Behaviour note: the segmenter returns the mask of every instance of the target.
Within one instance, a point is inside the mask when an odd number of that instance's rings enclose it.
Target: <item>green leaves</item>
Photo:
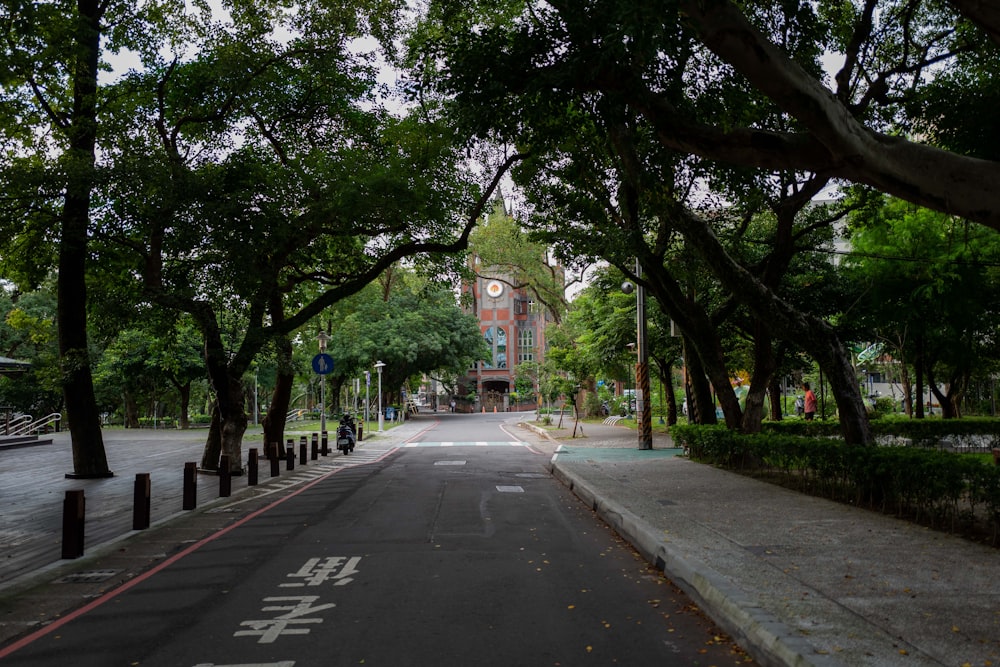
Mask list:
[[[338,306],[330,321],[332,338],[329,351],[337,361],[336,373],[343,377],[352,377],[369,368],[376,359],[386,363],[384,380],[389,387],[396,388],[411,377],[423,373],[446,378],[464,374],[474,362],[486,356],[478,321],[473,315],[463,313],[456,304],[454,294],[446,286],[424,283],[411,273],[398,267],[392,271],[404,273],[405,277],[394,282],[385,299],[378,298],[373,287]]]

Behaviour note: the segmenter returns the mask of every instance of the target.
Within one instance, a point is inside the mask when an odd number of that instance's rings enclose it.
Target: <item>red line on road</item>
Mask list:
[[[206,537],[140,575],[90,602],[0,650],[0,660],[25,647],[111,600],[135,586],[147,580],[159,572],[238,527],[263,514],[277,506],[309,489],[345,468],[338,468],[306,484],[294,492],[254,512],[226,527]],[[379,462],[397,450],[392,449],[370,463]]]

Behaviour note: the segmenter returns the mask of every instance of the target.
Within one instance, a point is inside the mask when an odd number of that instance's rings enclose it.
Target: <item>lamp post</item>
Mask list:
[[[326,414],[325,391],[325,375],[320,375],[321,391],[321,433],[326,433]],[[321,354],[325,353],[330,336],[321,330],[317,338],[318,342],[319,350]]]
[[[644,287],[640,284],[633,285],[629,281],[622,285],[623,293],[630,294],[634,288],[636,292],[636,304],[637,350],[638,356],[636,366],[636,401],[638,444],[638,450],[651,450],[653,445],[651,415],[648,403],[650,391],[645,304],[646,300]],[[635,271],[637,276],[641,277],[642,268],[638,257],[635,262]]]
[[[364,407],[364,420],[365,428],[368,428],[369,415],[370,403],[370,397],[369,393],[370,389],[370,371],[365,370],[366,395]]]
[[[384,432],[384,415],[382,409],[382,370],[385,365],[382,361],[378,360],[375,365],[378,375],[378,432],[380,433]]]

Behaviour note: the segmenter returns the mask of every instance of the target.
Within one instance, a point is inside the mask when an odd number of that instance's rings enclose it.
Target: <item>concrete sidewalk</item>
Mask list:
[[[567,430],[546,433],[559,444],[551,463],[551,471],[689,595],[763,665],[907,665],[1000,666],[1000,551],[869,511],[808,496],[679,457],[668,435],[656,434],[653,451],[638,450],[636,431],[614,426],[586,424],[586,438],[567,439]]]

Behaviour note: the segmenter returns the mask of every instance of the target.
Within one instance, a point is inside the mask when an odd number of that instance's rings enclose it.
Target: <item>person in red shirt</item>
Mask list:
[[[815,395],[812,391],[808,382],[804,382],[802,386],[805,392],[804,403],[804,413],[805,419],[810,421],[813,420],[817,409],[817,400]]]

